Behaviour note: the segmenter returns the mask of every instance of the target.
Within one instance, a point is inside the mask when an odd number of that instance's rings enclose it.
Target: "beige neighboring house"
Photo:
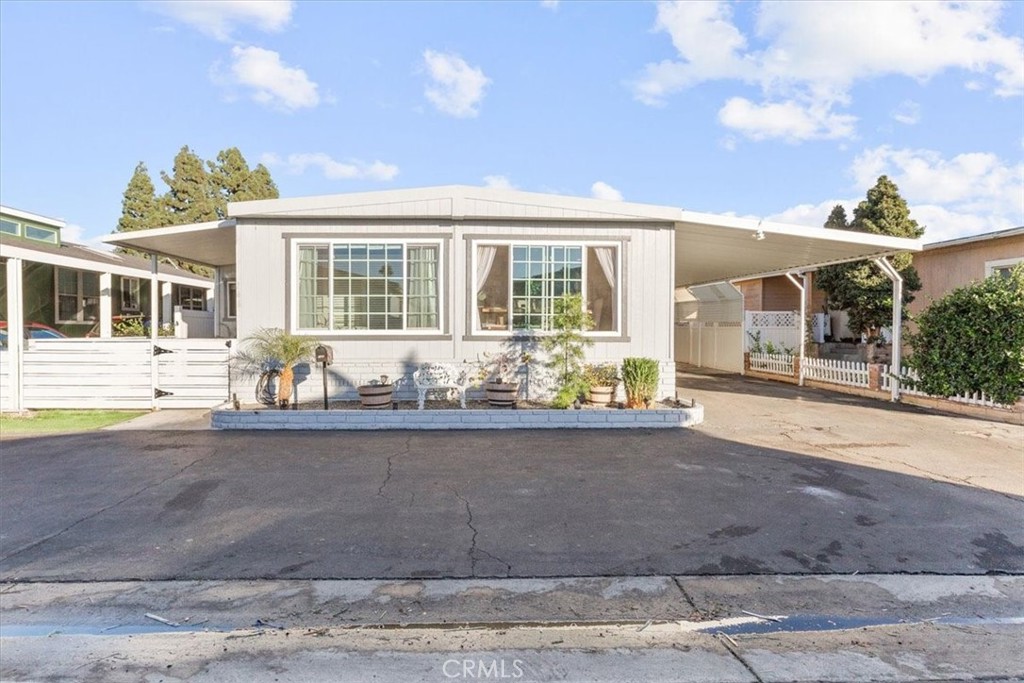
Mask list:
[[[912,316],[919,315],[929,304],[956,289],[985,278],[996,272],[1008,272],[1014,266],[1024,261],[1024,226],[939,242],[925,244],[922,251],[914,255],[914,264],[920,276],[922,287],[909,307]]]

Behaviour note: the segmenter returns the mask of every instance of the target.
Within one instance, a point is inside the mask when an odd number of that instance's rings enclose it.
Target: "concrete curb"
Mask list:
[[[402,430],[587,429],[654,429],[691,427],[704,422],[704,407],[698,403],[688,408],[663,408],[644,410],[558,410],[528,409],[510,410],[486,409],[362,411],[358,410],[306,410],[300,411],[278,410],[233,410],[228,403],[211,410],[211,427],[220,430]]]

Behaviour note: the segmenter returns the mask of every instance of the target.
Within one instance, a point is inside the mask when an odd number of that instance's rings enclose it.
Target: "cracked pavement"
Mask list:
[[[117,430],[67,436],[3,440],[0,507],[0,579],[9,580],[254,579],[533,577],[585,576],[903,573],[975,574],[1024,572],[1024,429],[797,388],[705,373],[681,376],[682,396],[695,395],[708,409],[708,422],[693,430],[535,432],[267,433]]]

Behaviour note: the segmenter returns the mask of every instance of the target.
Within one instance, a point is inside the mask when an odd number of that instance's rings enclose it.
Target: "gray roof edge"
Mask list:
[[[923,250],[929,250],[938,249],[991,240],[1016,236],[1020,235],[1024,235],[1024,226],[1017,227],[977,234],[977,235],[955,238],[938,242],[929,243],[924,245]]]

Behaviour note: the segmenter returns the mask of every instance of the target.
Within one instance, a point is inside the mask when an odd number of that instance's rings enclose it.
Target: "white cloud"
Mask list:
[[[249,89],[251,98],[256,101],[269,107],[286,111],[315,107],[321,102],[317,84],[309,79],[304,70],[283,63],[279,54],[273,51],[253,46],[234,46],[232,50],[232,62],[230,66],[230,74],[225,77],[219,74],[214,76],[214,81],[222,81]]]
[[[915,125],[920,121],[921,115],[920,105],[916,102],[908,99],[903,101],[892,113],[892,118],[898,122],[907,125]]]
[[[622,201],[623,197],[620,191],[608,184],[602,181],[595,181],[591,187],[591,194],[594,198],[599,199],[613,201]]]
[[[839,204],[843,206],[847,213],[848,218],[852,217],[853,209],[859,201],[855,199],[831,199],[815,204],[801,204],[764,217],[767,221],[793,224],[811,227],[822,227],[835,205]]]
[[[515,185],[504,175],[488,175],[483,178],[484,186],[489,188],[498,189],[511,190],[516,189]]]
[[[399,169],[396,165],[383,163],[379,160],[369,163],[358,160],[349,160],[345,162],[336,161],[327,154],[321,152],[317,153],[292,153],[285,160],[273,153],[264,153],[259,161],[269,167],[283,167],[290,174],[301,174],[311,167],[319,169],[325,178],[332,180],[348,180],[365,179],[383,181],[389,181],[399,174]]]
[[[423,52],[423,58],[430,80],[425,89],[425,96],[441,112],[459,118],[472,118],[478,115],[478,108],[483,98],[486,86],[491,82],[479,67],[471,67],[458,54],[437,52],[429,49]]]
[[[822,226],[835,204],[843,204],[849,218],[853,219],[853,210],[881,175],[888,175],[897,185],[910,210],[911,217],[926,228],[924,239],[929,243],[1024,225],[1024,163],[1010,164],[989,153],[964,153],[945,160],[938,152],[927,150],[899,149],[882,146],[865,150],[855,158],[849,169],[861,196],[852,198],[832,199],[815,204],[810,203],[794,206],[765,217],[766,220],[816,227]]]
[[[231,40],[232,33],[236,27],[247,25],[265,32],[276,32],[282,30],[290,23],[294,4],[291,0],[165,0],[151,3],[151,7],[159,13],[185,23],[218,40],[225,41]]]
[[[744,98],[734,97],[728,100],[719,112],[719,121],[725,126],[737,131],[754,140],[763,140],[771,138],[780,138],[790,142],[814,139],[833,139],[847,137],[853,133],[856,116],[832,113],[828,107],[807,106],[792,100],[772,103],[756,104]]]
[[[922,81],[951,69],[964,70],[988,82],[998,96],[1012,96],[1024,93],[1024,39],[1000,32],[999,24],[1002,6],[992,3],[912,2],[836,2],[825,3],[765,2],[757,7],[755,28],[749,37],[732,20],[733,5],[722,2],[659,2],[654,30],[668,34],[678,55],[673,59],[648,64],[633,86],[634,96],[647,105],[661,105],[674,93],[707,81],[734,80],[760,87],[766,103],[747,106],[776,112],[780,101],[790,109],[797,105],[829,124],[824,127],[848,137],[853,134],[852,122],[832,109],[849,105],[851,87],[858,81],[890,75],[901,75]],[[778,127],[780,137],[793,139],[791,126]],[[747,49],[750,41],[757,40],[759,49]],[[762,139],[773,136],[770,129],[761,131]]]
[[[1024,163],[1003,162],[996,154],[977,152],[965,153],[946,159],[938,152],[932,150],[897,149],[885,145],[863,151],[855,159],[850,170],[858,186],[871,188],[879,175],[886,174],[897,184],[908,203],[935,204],[953,208],[958,211],[985,213],[1003,217],[1017,224],[1024,224]]]
[[[541,0],[540,5],[545,9],[554,11],[558,9],[559,5],[559,0]]]

